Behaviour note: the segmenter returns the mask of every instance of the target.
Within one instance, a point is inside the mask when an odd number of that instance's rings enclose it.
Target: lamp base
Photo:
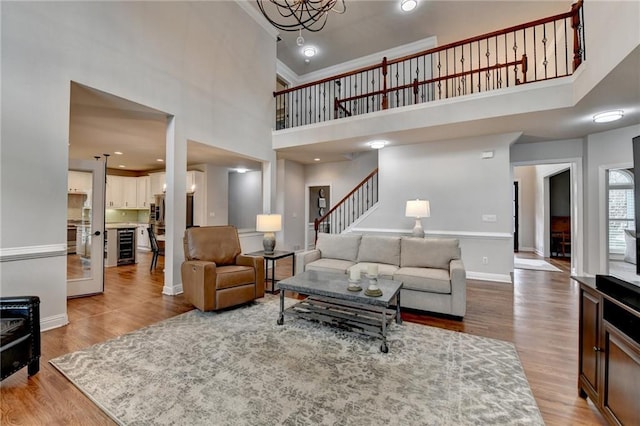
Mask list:
[[[412,232],[412,237],[424,238],[425,234],[421,224],[421,220],[420,218],[416,218],[416,222]]]
[[[263,246],[265,254],[273,254],[274,252],[275,247],[276,243],[275,234],[271,232],[269,233],[265,233],[264,235],[263,242]]]

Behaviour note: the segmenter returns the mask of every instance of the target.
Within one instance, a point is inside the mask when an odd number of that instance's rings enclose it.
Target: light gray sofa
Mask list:
[[[466,275],[457,239],[443,238],[424,238],[351,234],[333,234],[319,233],[315,249],[296,254],[296,273],[309,270],[349,273],[352,268],[358,268],[364,275],[371,264],[377,264],[380,278],[403,281],[403,288],[401,292],[401,307],[446,314],[458,317],[464,317],[466,310]]]

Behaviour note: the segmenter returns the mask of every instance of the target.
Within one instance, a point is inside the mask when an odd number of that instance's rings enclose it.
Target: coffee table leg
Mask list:
[[[281,290],[280,293],[280,310],[279,317],[277,321],[278,326],[279,325],[283,325],[284,319],[284,290]]]
[[[382,342],[380,347],[380,351],[384,353],[388,353],[388,348],[386,338],[386,316],[385,312],[386,310],[384,307],[382,310]]]
[[[402,324],[402,321],[400,309],[400,291],[398,291],[396,298],[396,323],[398,324]]]

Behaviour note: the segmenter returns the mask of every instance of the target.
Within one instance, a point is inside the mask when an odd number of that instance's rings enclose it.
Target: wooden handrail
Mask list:
[[[499,64],[450,75],[419,81],[416,79],[411,83],[399,86],[396,86],[388,90],[388,92],[398,91],[410,88],[414,88],[418,85],[430,84],[451,79],[458,78],[477,73],[480,73],[501,68],[507,68],[516,65],[521,65],[524,69],[523,74],[526,81],[526,66],[527,62],[526,55],[523,55],[522,60],[508,62],[503,64]],[[347,113],[351,115],[340,103],[344,103],[376,95],[382,94],[382,90],[362,94],[336,100],[339,106]]]
[[[443,51],[475,42],[525,29],[531,27],[544,24],[558,20],[572,18],[572,26],[575,31],[580,22],[578,14],[583,5],[583,0],[578,0],[578,2],[574,3],[570,11],[552,16],[532,21],[526,23],[487,33],[460,41],[453,42],[439,47],[429,49],[402,57],[390,60],[385,57],[381,63],[375,64],[315,81],[272,93],[274,97],[283,94],[332,81],[378,68],[383,68],[386,77],[386,70],[389,65],[394,64]],[[574,39],[574,53],[579,50],[579,42]],[[580,59],[574,59],[574,68],[580,65]],[[386,79],[383,80],[385,86],[382,92],[386,91]]]
[[[362,187],[372,178],[378,173],[378,168],[376,168],[358,184],[345,196],[337,203],[326,213],[322,217],[314,219],[314,228],[317,240],[317,236],[319,225],[322,222],[326,219],[343,204],[355,193]]]

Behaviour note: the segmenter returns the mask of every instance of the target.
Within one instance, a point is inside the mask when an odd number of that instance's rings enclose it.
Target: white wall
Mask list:
[[[380,191],[380,203],[378,208],[359,225],[357,230],[398,233],[411,233],[415,219],[404,217],[406,201],[413,198],[429,199],[432,217],[421,219],[427,237],[440,236],[458,238],[461,244],[463,261],[470,277],[510,281],[510,273],[513,269],[512,209],[512,178],[509,160],[509,146],[520,134],[504,134],[384,148],[379,155]],[[495,222],[483,222],[483,215],[495,215]],[[484,151],[493,151],[493,158],[481,159]],[[483,257],[487,258],[488,263],[483,264]]]
[[[332,207],[346,195],[378,166],[378,150],[372,150],[365,152],[356,154],[352,160],[347,160],[339,162],[314,164],[305,166],[305,181],[307,186],[322,186],[327,185],[331,186],[331,194],[330,207]],[[305,217],[309,217],[308,213]]]
[[[228,173],[229,186],[228,191],[229,207],[228,212],[229,224],[236,226],[240,230],[255,230],[256,224],[256,215],[262,213],[262,171],[253,171],[244,173]]]
[[[224,225],[229,224],[229,170],[225,167],[220,167],[207,164],[205,167],[205,175],[207,192],[206,201],[206,210],[205,221],[207,226]]]
[[[585,179],[585,198],[586,232],[590,241],[585,247],[587,263],[587,272],[591,274],[605,273],[607,268],[606,249],[606,202],[605,179],[606,170],[612,168],[629,167],[633,165],[632,138],[640,135],[640,124],[605,132],[589,135],[586,143],[588,152]]]
[[[276,204],[278,213],[282,214],[283,222],[283,230],[278,236],[278,245],[287,250],[299,250],[304,247],[305,203],[304,166],[298,163],[288,160],[278,160],[278,173],[277,188],[278,198]]]
[[[168,201],[182,198],[178,192],[185,179],[187,138],[267,161],[276,160],[271,144],[276,42],[234,2],[3,2],[1,18],[2,110],[0,186],[1,190],[0,246],[3,252],[26,252],[32,260],[3,262],[2,295],[33,294],[42,297],[42,318],[66,318],[66,257],[59,254],[66,241],[66,210],[70,85],[74,81],[168,113],[171,117],[167,158]],[[165,289],[180,290],[179,266],[182,254],[179,225],[169,222],[168,236],[175,241],[167,249],[168,263],[165,274]],[[175,206],[176,224],[181,214]],[[47,280],[40,276],[46,267]],[[25,222],[30,226],[14,226]]]

